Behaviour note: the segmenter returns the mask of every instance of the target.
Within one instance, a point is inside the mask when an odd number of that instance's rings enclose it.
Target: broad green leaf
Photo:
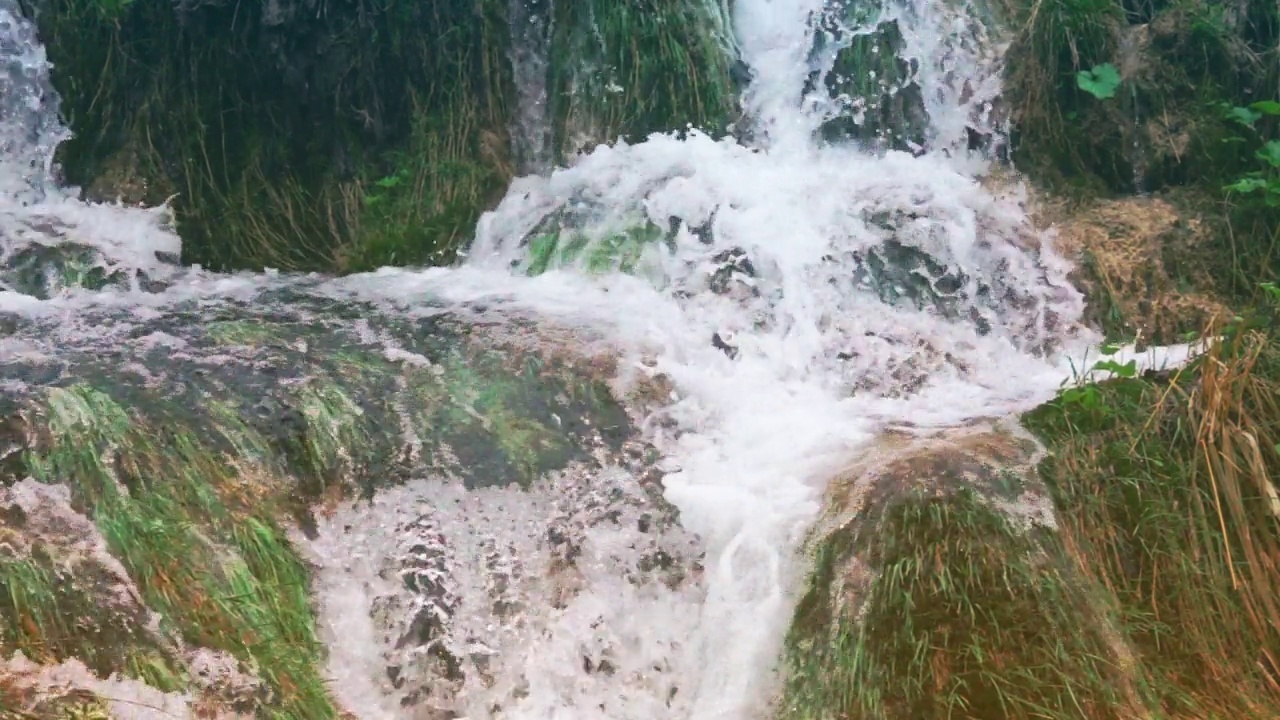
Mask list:
[[[1266,143],[1262,149],[1258,151],[1257,156],[1273,167],[1280,168],[1280,140],[1273,140]]]
[[[1108,99],[1114,97],[1121,82],[1119,73],[1115,66],[1109,63],[1105,63],[1096,66],[1091,70],[1078,71],[1077,76],[1077,83],[1080,88],[1100,100]]]
[[[1227,110],[1227,117],[1236,122],[1247,127],[1252,128],[1258,119],[1262,118],[1262,113],[1251,108],[1236,106]]]
[[[1266,100],[1253,103],[1248,107],[1264,115],[1280,115],[1280,102],[1272,100]]]
[[[1268,183],[1265,179],[1258,177],[1246,177],[1224,187],[1225,190],[1245,194],[1254,192],[1267,187]]]

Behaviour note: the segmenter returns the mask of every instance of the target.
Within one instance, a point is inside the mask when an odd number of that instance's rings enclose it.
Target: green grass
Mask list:
[[[1006,65],[1006,94],[1014,123],[1014,163],[1038,182],[1058,192],[1086,195],[1160,191],[1188,185],[1217,193],[1248,166],[1257,143],[1240,136],[1222,109],[1272,97],[1280,74],[1280,13],[1274,5],[1256,5],[1235,16],[1219,3],[1202,0],[1175,0],[1158,3],[1124,3],[1119,0],[1031,0],[1001,3],[1000,12],[1013,40]],[[1080,84],[1080,75],[1105,66],[1119,71],[1120,81],[1111,97],[1096,97]],[[1273,132],[1277,124],[1267,122],[1267,132]]]
[[[35,550],[28,559],[0,561],[0,613],[7,621],[0,626],[0,654],[7,656],[19,649],[31,660],[42,663],[76,658],[102,677],[118,673],[144,680],[153,686],[166,691],[179,689],[183,683],[181,670],[149,636],[145,628],[145,614],[104,608],[97,603],[102,590],[93,584],[101,580],[109,582],[104,570],[81,564],[72,568],[60,567],[53,556],[45,550]]]
[[[895,499],[868,521],[854,521],[858,528],[837,530],[817,545],[816,570],[798,608],[788,641],[789,679],[780,717],[798,720],[825,718],[1121,718],[1115,709],[1125,704],[1126,681],[1085,584],[1079,582],[1055,537],[1042,531],[1028,533],[969,489],[942,494],[913,494]],[[860,583],[859,572],[870,574]]]
[[[712,134],[722,133],[737,111],[737,89],[730,76],[731,56],[727,7],[719,0],[652,0],[648,2],[617,2],[613,0],[556,3],[549,62],[548,85],[555,148],[562,157],[579,149],[624,138],[635,142],[654,132],[681,130],[688,124]]]
[[[931,470],[914,470],[910,480],[927,482],[924,491],[875,485],[862,512],[813,540],[815,567],[787,639],[787,681],[780,718],[917,718],[988,717],[1066,720],[1070,718],[1272,718],[1280,716],[1280,498],[1274,483],[1280,472],[1280,342],[1272,333],[1274,315],[1264,312],[1252,320],[1208,329],[1228,339],[1180,373],[1128,378],[1068,390],[1024,418],[1050,451],[1039,468],[1056,508],[1059,529],[1027,531],[993,508],[991,484],[945,457]],[[940,466],[967,478],[942,488],[927,485]]]
[[[337,716],[319,671],[322,650],[315,638],[307,571],[274,518],[281,507],[245,485],[247,478],[182,429],[152,426],[135,419],[107,396],[84,386],[50,391],[45,442],[28,461],[36,478],[46,482],[68,481],[78,501],[84,503],[115,556],[119,558],[143,594],[147,606],[161,614],[166,626],[192,644],[225,651],[251,666],[274,693],[269,705],[260,709],[262,718],[331,718]],[[35,578],[27,578],[20,587],[32,614],[52,620],[62,616]]]
[[[1280,713],[1280,686],[1276,685],[1280,643],[1280,542],[1272,481],[1280,467],[1280,405],[1280,347],[1267,331],[1235,329],[1231,341],[1187,371],[1163,381],[1132,379],[1101,386],[1092,402],[1058,400],[1028,416],[1028,425],[1045,437],[1052,454],[1041,470],[1049,483],[1084,573],[1109,592],[1120,609],[1123,629],[1139,658],[1154,710],[1171,717],[1274,717]]]
[[[515,101],[506,0],[444,0],[432,3],[360,0],[271,26],[263,5],[210,5],[184,12],[165,0],[133,0],[105,5],[99,0],[38,0],[38,23],[54,66],[53,77],[75,136],[59,153],[70,182],[86,187],[103,174],[145,179],[148,203],[172,196],[186,261],[212,268],[263,268],[355,272],[383,265],[448,264],[471,238],[479,214],[499,200],[515,170],[508,130]],[[605,2],[559,3],[548,76],[557,149],[563,154],[580,137],[609,142],[692,125],[721,132],[737,107],[723,6],[700,0],[664,0],[656,5]]]
[[[39,0],[37,20],[54,66],[53,76],[75,137],[60,150],[69,181],[87,187],[121,156],[135,159],[123,175],[143,177],[150,188],[149,203],[173,195],[178,228],[184,239],[184,260],[219,269],[231,268],[354,271],[385,263],[441,263],[450,261],[484,207],[497,199],[510,176],[505,137],[511,88],[505,23],[506,3],[499,0],[450,0],[434,3],[360,1],[293,18],[280,29],[271,25],[265,6],[209,6],[186,12],[163,0],[132,0],[105,14],[98,0]],[[385,198],[388,181],[403,177],[405,187]]]

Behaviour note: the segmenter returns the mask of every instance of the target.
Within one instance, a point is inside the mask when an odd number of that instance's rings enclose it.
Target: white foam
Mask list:
[[[335,283],[365,298],[412,302],[415,296],[477,301],[606,329],[628,353],[657,356],[651,367],[672,377],[682,396],[668,411],[679,431],[654,435],[668,459],[667,498],[680,508],[682,524],[706,541],[708,594],[680,669],[694,698],[689,718],[745,718],[768,704],[773,686],[767,679],[779,653],[797,579],[795,548],[818,509],[824,477],[889,422],[942,425],[1029,408],[1053,395],[1063,374],[1054,362],[1031,354],[1031,347],[1052,334],[1038,323],[1048,311],[1058,312],[1063,333],[1079,315],[1080,300],[1052,262],[1037,262],[1035,249],[1015,245],[1031,232],[1017,202],[998,199],[935,156],[872,158],[849,151],[761,152],[696,134],[686,140],[657,136],[640,145],[604,148],[546,179],[523,180],[483,222],[468,265],[458,270],[384,271]],[[868,214],[887,211],[920,216],[917,228],[903,222],[897,235],[984,279],[1002,273],[1025,307],[989,311],[992,330],[985,338],[967,319],[949,320],[911,308],[890,308],[854,282],[852,252],[880,247],[888,233],[866,220]],[[656,244],[640,265],[642,277],[614,274],[593,278],[574,266],[525,279],[511,277],[509,267],[525,256],[519,240],[549,211],[588,206],[586,233],[602,236],[647,216],[663,227],[672,214],[697,225],[715,213],[712,245],[678,232],[673,253]],[[717,295],[706,288],[709,258],[731,248],[743,248],[757,270],[758,297]],[[887,367],[920,365],[926,376],[917,393],[891,397],[899,382],[883,382]],[[557,696],[565,717],[590,717],[597,698]],[[508,707],[507,717],[540,718],[553,699],[537,696],[536,686],[523,714]],[[712,334],[732,332],[740,354],[733,360],[711,344]],[[838,351],[857,355],[837,362]],[[871,391],[852,392],[869,381]]]

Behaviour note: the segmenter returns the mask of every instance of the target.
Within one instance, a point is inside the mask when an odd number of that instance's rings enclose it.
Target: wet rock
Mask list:
[[[919,60],[900,57],[904,44],[898,21],[872,22],[872,12],[867,3],[841,0],[828,4],[812,55],[834,54],[830,70],[824,75],[814,71],[807,80],[806,95],[821,86],[839,111],[821,127],[822,136],[829,141],[855,141],[873,148],[917,152],[925,146],[928,118],[921,89],[915,78]]]
[[[746,251],[736,247],[718,253],[711,259],[714,267],[709,282],[709,287],[712,292],[723,295],[741,292],[751,295],[760,295],[753,282],[757,272]]]
[[[714,333],[711,340],[712,346],[719,350],[723,351],[730,359],[735,359],[739,352],[737,347],[725,340],[721,333]]]
[[[171,642],[154,631],[149,610],[122,564],[110,554],[106,542],[89,519],[72,508],[70,490],[64,486],[42,484],[28,478],[0,489],[0,583],[6,590],[0,597],[0,612],[19,621],[8,632],[0,631],[0,656],[21,649],[55,662],[75,657],[103,676],[125,670],[129,658],[140,653],[172,658],[175,650]]]
[[[127,146],[105,159],[97,169],[96,176],[83,192],[84,199],[96,203],[116,203],[135,206],[155,206],[161,204],[172,194],[171,189],[162,185],[163,173],[147,173],[142,170],[139,154],[135,148]]]
[[[188,653],[186,660],[186,668],[191,684],[201,694],[198,704],[202,709],[221,708],[248,716],[270,706],[270,690],[260,678],[246,671],[237,660],[229,655],[206,648],[197,648]]]
[[[82,288],[88,290],[100,290],[109,286],[124,288],[128,283],[128,274],[122,271],[112,271],[103,265],[100,255],[90,247],[72,244],[49,246],[36,244],[25,248],[6,258],[0,271],[0,281],[10,290],[41,299],[46,299],[59,294],[66,288]]]
[[[191,697],[176,693],[163,693],[139,681],[116,676],[105,680],[98,677],[80,661],[73,659],[54,664],[36,664],[19,652],[8,658],[0,657],[0,707],[18,718],[118,718],[131,720],[249,720],[252,716],[209,704],[192,703]]]

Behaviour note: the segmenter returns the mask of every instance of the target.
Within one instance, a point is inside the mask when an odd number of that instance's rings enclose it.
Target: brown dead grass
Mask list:
[[[1162,198],[1128,197],[1073,203],[1046,204],[1038,209],[1040,223],[1057,228],[1057,248],[1078,264],[1074,279],[1088,299],[1087,320],[1111,336],[1153,343],[1176,342],[1187,333],[1199,331],[1214,318],[1228,316],[1227,308],[1213,297],[1216,282],[1205,261],[1215,229],[1195,211],[1184,209]]]

